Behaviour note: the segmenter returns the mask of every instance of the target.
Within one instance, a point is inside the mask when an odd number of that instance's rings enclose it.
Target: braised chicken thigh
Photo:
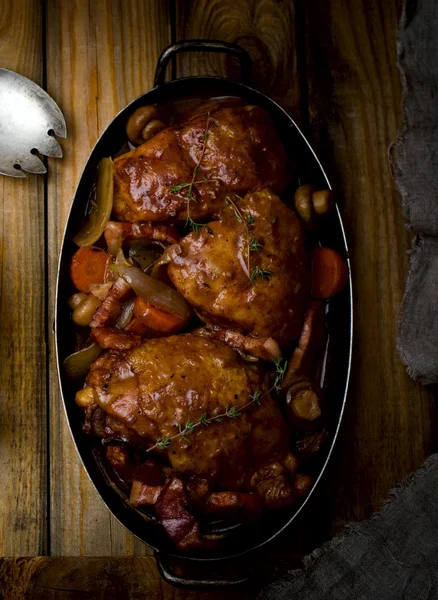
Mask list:
[[[190,181],[195,183],[190,189],[196,198],[189,210],[194,220],[207,220],[218,215],[222,207],[224,197],[230,193],[245,193],[249,190],[269,187],[280,194],[286,182],[286,159],[283,146],[269,114],[257,106],[241,105],[224,107],[219,104],[208,108],[208,112],[201,114],[197,111],[195,116],[182,125],[167,128],[134,150],[114,159],[114,197],[113,214],[116,219],[129,222],[174,220],[183,221],[187,218],[187,198]],[[202,155],[202,162],[193,179],[194,170]]]
[[[219,342],[188,334],[146,341],[140,347],[124,352],[112,351],[105,354],[94,363],[86,380],[87,386],[76,395],[78,403],[84,405],[84,398],[98,406],[123,426],[124,437],[148,448],[159,439],[177,434],[179,425],[198,420],[204,412],[211,419],[224,412],[232,405],[238,409],[250,402],[250,396],[257,392],[264,396],[262,403],[254,403],[235,419],[229,418],[212,422],[208,427],[200,426],[187,438],[177,437],[162,452],[176,471],[184,475],[197,475],[227,490],[248,489],[251,476],[262,466],[272,461],[285,459],[288,451],[289,430],[278,407],[269,394],[261,370],[242,361],[234,350]]]
[[[309,259],[304,247],[304,237],[301,224],[292,211],[273,193],[266,189],[248,194],[242,199],[233,195],[227,197],[219,219],[184,237],[169,253],[174,257],[167,268],[171,281],[205,322],[256,337],[272,337],[281,347],[296,339],[300,333],[305,306],[309,293]]]

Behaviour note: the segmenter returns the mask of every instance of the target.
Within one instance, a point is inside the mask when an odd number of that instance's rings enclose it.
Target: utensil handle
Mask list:
[[[155,551],[155,556],[158,570],[162,578],[168,583],[177,587],[183,588],[200,589],[223,588],[245,584],[251,578],[249,573],[243,576],[241,575],[219,577],[215,575],[208,579],[197,579],[176,574],[170,566],[168,560],[168,556],[164,553]],[[182,561],[185,559],[179,559]]]
[[[241,68],[241,77],[242,83],[249,85],[252,71],[252,62],[250,57],[246,50],[236,44],[228,42],[212,40],[185,40],[173,44],[167,47],[161,54],[158,60],[155,75],[154,86],[162,86],[165,82],[165,75],[167,66],[172,57],[182,52],[204,51],[225,53],[235,56],[239,61]]]

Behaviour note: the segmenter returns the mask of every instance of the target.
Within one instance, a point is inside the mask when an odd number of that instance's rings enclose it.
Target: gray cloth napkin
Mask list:
[[[408,0],[401,20],[398,47],[398,64],[403,84],[403,122],[395,147],[395,181],[401,195],[404,214],[410,226],[420,233],[415,240],[410,262],[410,269],[399,319],[398,352],[410,375],[425,384],[438,383],[438,0]]]
[[[367,600],[434,600],[438,598],[438,453],[427,459],[423,467],[414,475],[407,478],[400,487],[390,492],[391,498],[379,512],[366,521],[349,525],[346,532],[306,557],[303,570],[290,571],[286,576],[267,587],[259,596],[259,600]]]
[[[426,384],[438,382],[438,0],[406,0],[399,31],[398,62],[403,84],[403,111],[404,121],[395,145],[395,180],[402,197],[403,210],[410,227],[418,232],[410,256],[410,268],[399,318],[398,351],[411,376]],[[438,600],[438,453],[428,459],[422,468],[391,492],[391,498],[381,510],[367,521],[348,525],[345,532],[304,559],[304,569],[292,571],[262,591],[259,600],[409,600]]]

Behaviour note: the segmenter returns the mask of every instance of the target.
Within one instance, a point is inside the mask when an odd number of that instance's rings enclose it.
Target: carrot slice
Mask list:
[[[330,298],[340,293],[346,283],[348,276],[348,270],[346,262],[339,253],[332,249],[327,247],[318,247],[313,251],[312,260],[312,283],[311,294],[314,298],[325,299]]]
[[[77,289],[83,292],[89,292],[89,286],[92,284],[104,284],[107,268],[111,259],[110,255],[101,248],[94,246],[82,247],[73,255],[70,268],[70,275],[73,283]]]
[[[134,307],[134,316],[142,323],[153,330],[171,334],[179,330],[183,326],[184,321],[178,317],[152,306],[144,301],[143,299],[137,296]]]

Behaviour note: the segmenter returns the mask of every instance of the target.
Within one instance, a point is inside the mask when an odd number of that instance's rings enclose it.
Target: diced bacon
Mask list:
[[[161,224],[155,224],[147,222],[130,223],[109,221],[106,226],[104,231],[104,235],[108,248],[109,253],[116,257],[118,252],[125,242],[141,239],[160,241],[166,242],[172,244],[178,242],[180,238],[179,232],[175,227]]]
[[[92,328],[104,327],[109,325],[113,325],[121,313],[123,305],[129,298],[132,294],[132,288],[122,277],[118,277],[114,284],[111,287],[101,306],[97,310],[89,326]]]
[[[304,323],[298,345],[295,349],[289,362],[287,371],[282,383],[282,388],[286,389],[298,378],[302,378],[311,377],[313,362],[318,351],[322,347],[325,337],[325,305],[323,301],[319,300],[311,300],[308,305],[304,319]]]
[[[199,547],[202,543],[200,536],[198,524],[194,516],[189,513],[186,509],[187,503],[187,497],[184,483],[179,479],[174,478],[168,483],[163,490],[155,506],[155,510],[167,534],[179,549],[187,550],[191,548]]]
[[[107,446],[106,451],[106,458],[113,468],[123,468],[126,464],[129,459],[129,452],[127,448],[124,444],[116,444]]]
[[[255,494],[239,492],[214,492],[208,497],[205,508],[205,512],[218,518],[227,520],[238,517],[243,521],[248,521],[257,520],[260,515],[262,504],[259,496]]]
[[[141,338],[140,336],[111,327],[106,327],[102,328],[94,328],[91,332],[91,340],[99,345],[102,349],[127,350],[133,348],[141,344]]]
[[[136,507],[144,505],[155,505],[163,489],[163,486],[153,486],[145,484],[138,480],[134,480],[131,490],[129,501],[132,506]]]
[[[198,329],[193,333],[221,341],[236,349],[263,360],[270,361],[281,355],[281,351],[276,341],[270,337],[266,337],[258,338],[244,335],[238,332],[232,330],[215,327],[206,326]]]

